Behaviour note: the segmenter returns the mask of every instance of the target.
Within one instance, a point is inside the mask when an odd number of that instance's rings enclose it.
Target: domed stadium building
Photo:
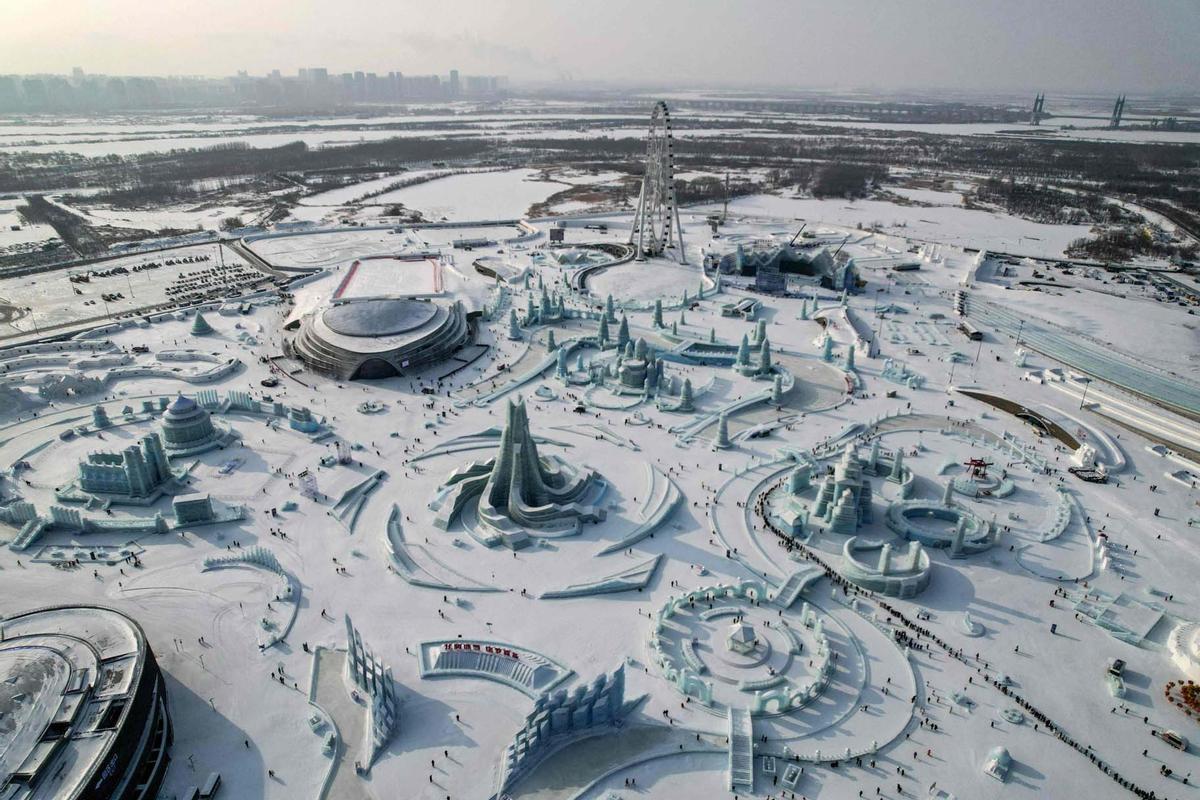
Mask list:
[[[450,357],[471,339],[471,329],[461,301],[441,304],[432,300],[401,297],[375,297],[337,301],[303,317],[295,337],[285,346],[312,371],[342,380],[390,378]]]

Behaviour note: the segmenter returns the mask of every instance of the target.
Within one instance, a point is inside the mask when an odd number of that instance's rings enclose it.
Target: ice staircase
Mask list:
[[[753,792],[753,734],[752,719],[748,709],[729,707],[729,766],[730,790]]]
[[[778,606],[785,609],[793,605],[800,595],[811,583],[820,578],[823,573],[821,569],[813,565],[805,565],[790,575],[784,583],[775,594],[772,600]]]
[[[23,551],[39,540],[49,524],[46,519],[41,517],[36,518],[26,521],[10,544],[10,549],[16,551]]]

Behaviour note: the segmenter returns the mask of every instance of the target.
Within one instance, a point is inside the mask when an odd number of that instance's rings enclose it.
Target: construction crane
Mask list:
[[[794,246],[796,240],[800,237],[804,230],[807,226],[807,222],[804,222],[801,227],[793,237],[789,243],[789,246]]]

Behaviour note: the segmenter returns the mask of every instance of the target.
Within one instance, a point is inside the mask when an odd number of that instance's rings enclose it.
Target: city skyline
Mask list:
[[[1066,0],[1055,4],[919,0],[898,6],[859,0],[836,4],[759,1],[738,4],[666,2],[643,8],[629,0],[565,5],[534,0],[499,5],[472,1],[436,7],[352,0],[335,7],[309,1],[264,0],[250,7],[227,0],[215,0],[201,8],[173,0],[146,6],[133,0],[65,1],[49,11],[22,11],[0,31],[0,74],[65,73],[76,64],[100,74],[217,76],[298,70],[297,53],[336,72],[351,68],[379,73],[399,68],[415,73],[503,74],[521,82],[609,82],[615,85],[637,84],[829,88],[1018,90],[1036,85],[1062,91],[1090,90],[1174,93],[1200,85],[1200,60],[1194,56],[1194,42],[1200,31],[1200,6],[1183,0],[1166,0],[1135,9],[1114,0]]]
[[[361,70],[333,74],[325,67],[306,67],[289,76],[276,69],[264,76],[241,74],[217,78],[186,76],[116,76],[92,74],[76,66],[69,75],[0,75],[0,111],[81,111],[107,109],[139,109],[191,105],[212,107],[230,105],[283,106],[320,108],[359,103],[397,103],[411,101],[449,101],[497,96],[508,84],[503,76],[461,74],[452,68],[447,75],[414,75],[393,71],[383,74]]]

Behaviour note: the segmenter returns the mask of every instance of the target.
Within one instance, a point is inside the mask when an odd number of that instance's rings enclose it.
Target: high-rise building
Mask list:
[[[230,106],[325,107],[342,104],[448,100],[486,96],[504,89],[504,77],[465,75],[454,69],[445,77],[433,75],[407,76],[397,70],[384,75],[361,71],[331,75],[326,68],[300,68],[295,76],[284,76],[278,68],[262,76],[253,76],[242,70],[227,78],[169,77],[124,77],[88,75],[78,66],[68,75],[0,75],[0,113],[29,111],[36,112],[125,110],[133,109],[226,107]]]

